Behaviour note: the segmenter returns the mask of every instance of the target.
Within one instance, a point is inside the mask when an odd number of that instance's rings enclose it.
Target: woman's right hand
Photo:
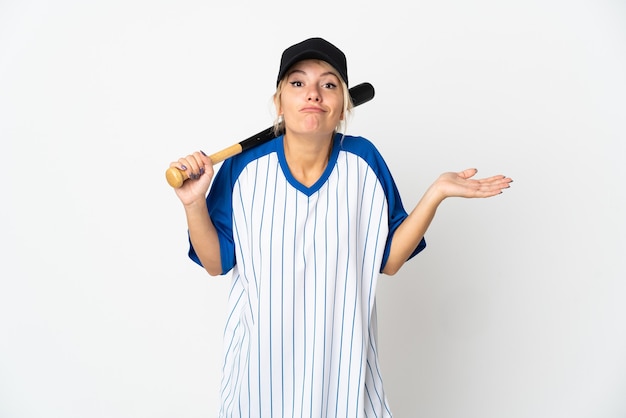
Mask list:
[[[176,194],[184,205],[190,205],[200,200],[204,203],[214,172],[213,163],[209,157],[201,151],[197,151],[172,163],[171,162],[170,167],[174,167],[186,173],[189,178],[185,181],[181,187],[175,189]]]

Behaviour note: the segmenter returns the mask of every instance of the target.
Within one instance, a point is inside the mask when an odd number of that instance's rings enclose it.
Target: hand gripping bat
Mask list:
[[[242,152],[264,143],[274,138],[273,128],[270,127],[236,144],[230,146],[209,156],[214,165]],[[369,83],[362,83],[349,89],[349,91],[354,107],[358,106],[373,99],[375,92],[374,87]],[[189,178],[187,173],[175,167],[170,167],[166,172],[166,179],[170,186],[177,188],[181,187],[185,180]]]

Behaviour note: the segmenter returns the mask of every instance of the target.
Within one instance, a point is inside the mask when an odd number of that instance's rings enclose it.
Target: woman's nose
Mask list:
[[[320,100],[320,95],[317,89],[315,88],[311,88],[310,90],[309,88],[307,100],[319,102]]]

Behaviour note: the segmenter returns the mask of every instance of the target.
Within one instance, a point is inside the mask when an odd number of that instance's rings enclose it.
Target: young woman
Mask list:
[[[348,91],[348,76],[345,54],[322,38],[311,38],[287,48],[282,55],[274,101],[277,114],[277,138],[225,161],[215,176],[213,164],[203,152],[196,152],[170,164],[189,173],[190,180],[175,190],[185,209],[190,242],[189,256],[211,275],[233,274],[224,339],[224,355],[220,417],[340,417],[391,416],[380,372],[377,352],[375,292],[379,273],[395,274],[405,262],[426,247],[424,235],[440,203],[448,197],[491,197],[509,187],[511,179],[501,175],[475,180],[476,169],[440,175],[409,215],[405,210],[389,169],[374,145],[365,138],[340,134],[340,127],[352,107]]]

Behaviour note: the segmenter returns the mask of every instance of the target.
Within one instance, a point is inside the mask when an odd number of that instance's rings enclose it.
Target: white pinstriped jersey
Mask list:
[[[220,417],[387,417],[391,414],[383,386],[377,351],[375,293],[378,276],[386,260],[392,234],[406,216],[397,189],[385,162],[372,144],[364,138],[337,134],[327,169],[316,184],[308,188],[296,181],[289,171],[284,155],[282,136],[224,162],[216,175],[207,200],[212,220],[218,230],[224,274],[232,269],[232,285],[229,297],[229,310],[224,335],[224,356]],[[411,257],[426,247],[423,239]],[[200,264],[194,251],[190,247],[190,257]]]

